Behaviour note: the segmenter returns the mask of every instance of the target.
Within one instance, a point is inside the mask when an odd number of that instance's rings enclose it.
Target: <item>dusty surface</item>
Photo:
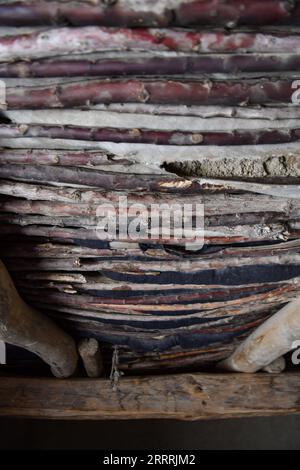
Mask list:
[[[165,163],[164,168],[168,171],[183,176],[199,176],[216,178],[245,177],[257,178],[266,177],[300,177],[300,159],[295,156],[275,156],[260,160],[247,158],[243,159],[226,158],[218,160],[204,159],[201,161],[177,162]]]

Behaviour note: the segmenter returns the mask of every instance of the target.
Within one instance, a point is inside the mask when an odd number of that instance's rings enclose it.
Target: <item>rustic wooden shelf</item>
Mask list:
[[[183,420],[216,419],[257,416],[282,415],[300,412],[300,373],[286,373],[275,375],[260,373],[254,375],[225,373],[192,373],[187,374],[122,378],[117,391],[113,391],[109,380],[76,378],[64,380],[49,378],[0,377],[0,416],[22,417],[31,418],[96,420],[107,419],[178,419]]]

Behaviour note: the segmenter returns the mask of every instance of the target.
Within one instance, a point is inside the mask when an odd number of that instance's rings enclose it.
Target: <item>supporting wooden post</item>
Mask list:
[[[78,347],[79,353],[82,359],[88,377],[93,378],[98,378],[103,374],[104,368],[103,360],[99,344],[97,340],[93,338],[85,338],[80,341]]]
[[[246,372],[250,373],[255,372],[272,363],[293,348],[293,343],[300,339],[300,298],[289,303],[270,318],[259,327],[241,344],[238,347],[231,356],[219,364],[221,368],[232,371]]]
[[[24,348],[40,356],[46,363],[50,365],[51,370],[56,377],[67,377],[72,375],[75,371],[78,357],[75,344],[72,338],[62,330],[51,320],[46,316],[41,314],[26,304],[19,295],[3,263],[0,260],[0,339],[10,344]]]

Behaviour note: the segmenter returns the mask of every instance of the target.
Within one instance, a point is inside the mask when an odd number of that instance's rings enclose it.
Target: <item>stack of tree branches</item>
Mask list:
[[[4,1],[0,5],[0,64],[1,96],[0,143],[0,253],[24,298],[30,303],[54,318],[75,336],[95,337],[107,345],[119,347],[119,367],[125,371],[200,366],[211,364],[229,355],[238,342],[287,302],[300,295],[300,108],[298,99],[300,54],[300,3],[296,1],[262,0],[188,0],[48,1]],[[190,248],[196,237],[174,238],[173,230],[141,231],[134,240],[123,234],[118,221],[115,234],[98,232],[99,208],[105,206],[132,221],[131,206],[156,207],[147,220],[160,214],[159,204],[193,205],[190,217],[194,222],[197,204],[204,205],[204,246]],[[127,199],[127,208],[120,207],[120,198]]]

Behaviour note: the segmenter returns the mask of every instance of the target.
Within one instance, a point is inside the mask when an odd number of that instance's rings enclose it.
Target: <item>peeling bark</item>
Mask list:
[[[170,176],[122,174],[96,171],[78,168],[65,168],[63,174],[59,168],[54,166],[48,166],[45,168],[39,166],[11,165],[7,165],[0,167],[0,177],[5,178],[10,177],[17,180],[38,181],[46,183],[50,181],[75,184],[105,189],[122,190],[150,191],[169,192],[176,191],[178,192],[191,191],[193,187],[193,182],[182,178],[170,177]]]
[[[38,30],[25,34],[8,35],[0,38],[0,61],[5,62],[10,62],[18,60],[33,60],[70,55],[83,55],[81,61],[69,62],[69,68],[73,68],[76,75],[82,75],[82,69],[90,63],[89,75],[93,75],[93,70],[96,71],[97,65],[92,66],[94,61],[84,60],[84,54],[114,51],[122,54],[124,60],[129,51],[143,51],[159,53],[172,52],[181,52],[195,54],[192,57],[182,58],[181,63],[187,62],[187,67],[192,69],[196,67],[201,72],[200,64],[208,66],[215,56],[205,56],[200,59],[196,54],[203,53],[252,53],[283,54],[300,53],[300,39],[297,34],[289,33],[267,33],[262,34],[258,32],[225,32],[166,29],[124,29],[86,27],[84,28],[56,28],[44,30]],[[240,56],[228,56],[224,63],[230,68],[230,61],[237,66],[247,62],[246,55]],[[262,64],[276,65],[276,58],[268,55],[261,57]],[[21,65],[22,69],[22,76],[26,75],[26,68],[35,65],[26,62]],[[69,76],[66,66],[60,69],[64,72],[61,76]],[[42,69],[43,63],[36,62],[37,69]],[[45,62],[44,68],[47,77],[47,68],[51,69]],[[69,59],[61,59],[62,67],[65,60],[67,65]],[[251,54],[249,60],[251,69]],[[76,66],[80,72],[75,72]],[[277,58],[278,63],[283,59]],[[181,72],[188,71],[181,68]],[[213,72],[209,68],[207,72]],[[165,73],[169,73],[166,68]]]
[[[61,217],[70,216],[96,216],[99,204],[111,204],[118,213],[122,213],[122,208],[119,208],[119,196],[126,196],[129,205],[143,203],[147,208],[158,211],[158,205],[164,203],[172,204],[174,197],[168,194],[159,195],[147,194],[130,194],[115,192],[82,191],[78,196],[78,202],[73,200],[74,190],[65,187],[65,198],[61,189],[58,195],[55,187],[41,187],[36,200],[31,194],[32,185],[28,185],[20,183],[6,183],[0,180],[0,194],[11,193],[12,188],[15,192],[15,196],[28,198],[28,201],[15,198],[0,199],[0,212],[11,212],[17,214],[36,214]],[[225,214],[263,214],[276,217],[276,213],[283,218],[297,218],[300,214],[300,200],[260,195],[230,194],[213,194],[205,193],[200,195],[176,195],[176,202],[181,204],[190,203],[195,204],[200,203],[205,205],[205,212],[207,217],[214,217],[216,208],[218,206],[218,214],[221,218]],[[191,213],[196,214],[194,206]]]

